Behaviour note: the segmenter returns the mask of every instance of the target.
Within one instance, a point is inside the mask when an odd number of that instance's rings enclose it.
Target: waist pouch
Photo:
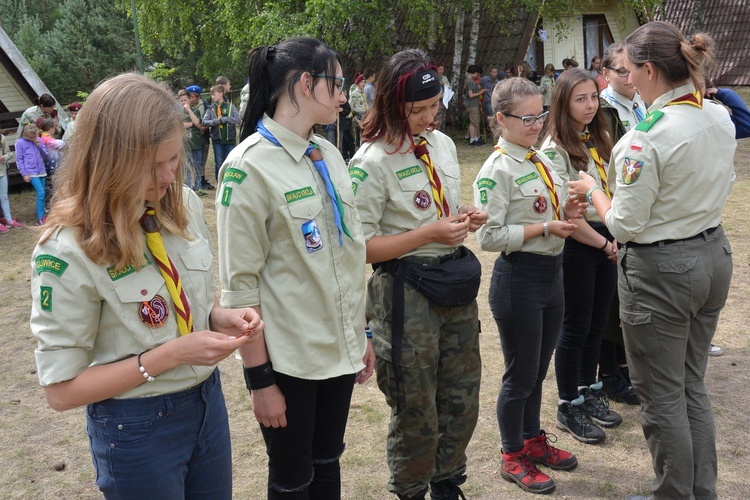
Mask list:
[[[462,246],[455,253],[442,257],[439,264],[425,265],[402,259],[398,260],[398,265],[403,267],[403,280],[434,304],[441,307],[457,307],[472,303],[477,297],[481,281],[481,264],[473,253],[467,248]]]

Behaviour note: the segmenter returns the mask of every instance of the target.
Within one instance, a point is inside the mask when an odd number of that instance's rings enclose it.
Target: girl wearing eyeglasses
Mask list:
[[[604,79],[608,82],[608,86],[602,91],[600,97],[610,106],[616,109],[622,126],[624,130],[621,134],[617,134],[618,126],[611,127],[615,135],[612,142],[616,143],[623,134],[636,126],[646,116],[646,105],[634,86],[628,81],[629,71],[624,67],[625,49],[623,42],[618,42],[609,46],[602,62]]]
[[[616,288],[617,273],[614,263],[617,253],[617,245],[594,209],[589,206],[582,219],[574,221],[578,228],[566,241],[563,258],[565,301],[565,312],[562,331],[555,352],[555,369],[559,395],[556,426],[571,433],[575,439],[585,443],[598,443],[605,439],[605,432],[598,426],[609,427],[622,423],[622,418],[610,409],[608,399],[597,379],[597,368],[602,336]],[[596,79],[587,71],[575,68],[563,73],[558,80],[553,99],[547,136],[541,148],[564,181],[578,180],[582,171],[594,177],[601,188],[611,196],[611,188],[608,182],[607,169],[612,146],[605,117],[599,105],[599,95]]]
[[[554,481],[536,467],[537,462],[553,469],[570,470],[577,466],[577,458],[570,453],[551,446],[540,424],[542,386],[559,334],[563,318],[562,253],[565,239],[578,228],[569,218],[581,216],[574,202],[564,208],[564,182],[549,160],[534,148],[547,115],[539,88],[526,78],[514,77],[500,82],[492,93],[492,105],[496,121],[502,132],[493,153],[482,166],[474,184],[475,205],[489,213],[489,220],[476,234],[482,250],[501,252],[494,265],[489,294],[490,308],[498,327],[505,364],[505,371],[497,402],[497,416],[502,442],[502,465],[500,473],[503,478],[532,493],[548,493],[555,489]]]
[[[311,499],[337,499],[341,497],[340,458],[344,450],[344,435],[354,383],[366,381],[372,373],[375,358],[365,334],[364,291],[365,244],[346,165],[337,147],[313,133],[313,125],[332,123],[345,100],[343,72],[336,53],[314,38],[298,38],[252,49],[249,55],[250,99],[244,115],[241,144],[231,152],[221,169],[216,205],[222,305],[229,308],[254,307],[263,317],[269,330],[249,349],[241,349],[245,379],[269,458],[267,497],[272,500]]]

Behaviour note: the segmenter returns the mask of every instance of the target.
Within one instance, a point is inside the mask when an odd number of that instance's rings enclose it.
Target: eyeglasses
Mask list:
[[[620,77],[624,78],[629,76],[630,75],[630,71],[624,68],[615,68],[608,66],[605,68],[607,69],[614,72]]]
[[[339,93],[344,93],[345,87],[345,77],[340,77],[323,74],[319,74],[311,73],[311,77],[332,79],[336,81],[335,85]]]
[[[507,113],[502,113],[506,116],[514,117],[521,120],[524,126],[529,127],[533,126],[538,120],[542,125],[545,121],[550,111],[546,111],[537,116],[518,116],[513,114]]]

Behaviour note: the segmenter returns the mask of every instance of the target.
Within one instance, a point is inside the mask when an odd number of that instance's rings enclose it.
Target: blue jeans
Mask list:
[[[570,401],[578,397],[578,386],[591,386],[595,382],[603,332],[607,324],[617,284],[617,265],[608,259],[604,251],[569,238],[565,242],[563,265],[565,304],[563,327],[555,352],[555,371],[560,399]],[[603,224],[592,223],[592,227],[611,242],[612,236]]]
[[[110,399],[87,406],[87,429],[92,457],[97,476],[96,484],[107,499],[232,499],[232,472],[231,447],[227,413],[218,368],[208,379],[194,388],[168,395],[130,399]]]
[[[30,182],[32,186],[36,192],[36,219],[39,220],[45,218],[45,210],[46,188],[46,177],[30,177]]]
[[[12,220],[12,217],[9,203],[8,192],[8,178],[7,174],[0,177],[0,208],[2,209],[3,217],[10,221]]]
[[[296,378],[276,372],[275,376],[277,385],[285,397],[287,427],[271,428],[260,426],[266,445],[269,461],[268,500],[335,500],[341,498],[340,466],[339,460],[344,450],[344,437],[354,383],[354,374],[322,380],[309,380]]]
[[[218,174],[220,169],[229,153],[233,150],[236,145],[232,143],[228,144],[222,144],[214,142],[213,146],[215,165],[215,177],[218,183]]]
[[[503,254],[496,260],[490,286],[489,297],[490,308],[498,328],[505,365],[505,369],[497,402],[497,415],[503,449],[507,453],[521,451],[525,439],[537,437],[540,433],[540,414],[543,382],[546,376],[550,360],[561,330],[564,310],[562,255],[548,256],[522,252],[515,252],[507,256]]]

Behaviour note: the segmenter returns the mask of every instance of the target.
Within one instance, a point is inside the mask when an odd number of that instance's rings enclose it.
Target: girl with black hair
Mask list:
[[[230,308],[253,307],[261,313],[269,332],[249,349],[240,349],[246,381],[269,456],[268,499],[337,499],[341,494],[339,459],[344,449],[344,434],[354,382],[364,383],[372,373],[375,358],[366,338],[363,303],[365,252],[363,235],[346,166],[336,146],[313,134],[313,125],[332,123],[346,100],[341,66],[335,53],[316,39],[298,37],[273,46],[256,47],[249,54],[250,97],[242,125],[242,143],[230,153],[219,174],[220,185],[216,205],[223,306]]]
[[[476,290],[456,307],[444,307],[406,284],[401,277],[410,266],[442,266],[445,262],[469,254],[462,244],[469,231],[474,232],[487,220],[487,214],[470,205],[460,205],[460,172],[455,146],[450,138],[433,128],[441,93],[441,79],[422,51],[406,50],[393,55],[378,75],[376,99],[363,122],[363,144],[350,163],[350,171],[366,242],[367,260],[376,269],[367,286],[367,315],[375,349],[378,384],[392,410],[387,447],[387,457],[391,475],[387,488],[401,498],[423,499],[430,487],[431,499],[458,499],[466,468],[466,449],[477,421],[479,404],[478,395],[481,370],[478,335],[479,329]]]
[[[17,136],[19,139],[22,135],[24,126],[28,124],[35,124],[39,118],[56,118],[56,101],[51,95],[45,93],[38,97],[35,102],[35,105],[25,110],[21,117],[17,131]]]

